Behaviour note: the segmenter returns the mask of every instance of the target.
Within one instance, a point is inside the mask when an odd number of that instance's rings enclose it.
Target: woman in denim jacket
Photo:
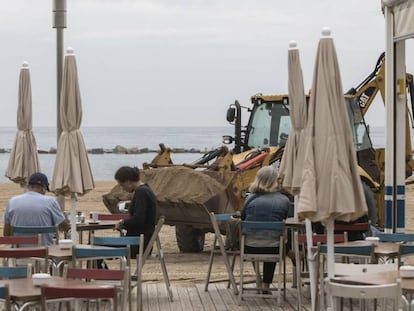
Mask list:
[[[267,166],[261,168],[257,173],[255,179],[249,188],[250,194],[246,200],[241,215],[241,220],[252,221],[276,221],[274,222],[282,221],[287,218],[290,205],[290,201],[286,196],[279,192],[279,186],[277,181],[278,173],[277,169],[272,166]],[[275,254],[279,254],[279,244],[280,234],[273,232],[262,230],[259,232],[246,232],[245,253]],[[276,264],[276,262],[265,262],[263,265],[263,287],[268,289],[272,282]],[[263,293],[271,293],[267,291]]]

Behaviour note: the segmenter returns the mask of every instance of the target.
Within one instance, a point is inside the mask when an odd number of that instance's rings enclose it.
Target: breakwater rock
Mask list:
[[[111,149],[99,148],[95,148],[87,149],[87,152],[91,154],[132,154],[154,153],[158,153],[160,151],[145,147],[141,148],[135,147],[127,147],[118,145]],[[170,148],[172,153],[198,153],[203,154],[211,150],[207,148],[202,149],[192,148]],[[39,149],[38,152],[40,154],[56,154],[56,148],[52,146],[49,150],[45,150]],[[0,153],[10,153],[11,149],[0,148]]]

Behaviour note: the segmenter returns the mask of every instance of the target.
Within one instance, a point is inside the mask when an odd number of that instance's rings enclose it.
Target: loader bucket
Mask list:
[[[237,178],[236,172],[230,172],[200,171],[179,166],[149,169],[141,171],[141,179],[149,185],[154,192],[157,198],[159,214],[165,216],[167,225],[190,225],[193,227],[207,230],[211,230],[211,225],[208,212],[223,213],[230,213],[240,209],[240,204],[234,192],[235,182]]]

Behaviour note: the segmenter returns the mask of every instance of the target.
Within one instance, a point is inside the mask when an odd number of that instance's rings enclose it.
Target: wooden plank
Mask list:
[[[183,309],[181,303],[180,298],[178,294],[177,288],[176,286],[172,286],[172,291],[174,299],[173,302],[171,302],[168,300],[167,299],[167,304],[169,304],[171,309],[171,311],[182,311]],[[187,310],[185,311],[189,311],[191,310]]]
[[[196,283],[195,286],[196,288],[202,304],[204,308],[204,310],[209,311],[215,311],[216,309],[210,295],[210,289],[208,292],[204,291],[204,283]]]
[[[217,290],[216,284],[211,284],[212,289],[214,288],[214,290],[210,290],[210,292],[209,290],[210,296],[214,304],[217,311],[222,311],[220,310],[226,311],[227,309],[227,305],[226,307],[225,303]]]
[[[227,282],[222,282],[224,283],[220,283],[216,284],[216,288],[217,290],[220,294],[223,300],[228,308],[228,310],[243,311],[249,311],[248,307],[244,305],[239,306],[238,303],[238,296],[234,295],[233,289],[231,288],[227,288]]]
[[[161,282],[162,283],[156,283],[157,287],[157,298],[159,306],[159,309],[163,311],[170,311],[171,309],[171,304],[170,304],[168,295],[165,283]]]
[[[177,289],[178,297],[181,303],[182,309],[183,310],[192,310],[192,307],[190,299],[187,288],[188,287],[178,286],[175,288]]]
[[[145,310],[158,311],[160,311],[159,304],[158,306],[157,288],[156,284],[152,283],[149,283],[147,286],[148,298],[148,309],[143,309]]]
[[[194,286],[192,286],[188,288],[188,292],[193,309],[194,310],[204,310],[204,307],[200,298],[196,287]]]
[[[208,292],[204,292],[204,283],[196,283],[180,284],[177,286],[172,286],[172,290],[174,295],[174,301],[170,302],[168,299],[167,291],[163,282],[158,283],[144,283],[143,290],[143,294],[144,310],[175,311],[197,311],[201,310],[210,311],[224,310],[235,311],[254,311],[258,310],[263,311],[297,310],[297,300],[296,298],[297,290],[287,287],[286,297],[287,301],[282,300],[281,307],[278,307],[276,299],[267,299],[252,297],[247,297],[239,307],[238,302],[238,296],[234,295],[232,289],[228,289],[226,282],[211,284]],[[303,299],[303,310],[311,310],[310,298],[305,296]],[[133,297],[133,308],[136,308],[136,294]]]

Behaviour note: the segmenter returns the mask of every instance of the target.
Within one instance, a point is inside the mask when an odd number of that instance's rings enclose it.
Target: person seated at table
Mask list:
[[[267,166],[261,168],[257,173],[255,178],[249,189],[250,194],[246,199],[241,215],[241,220],[252,221],[272,221],[276,222],[285,220],[287,218],[290,205],[289,199],[279,191],[278,176],[278,172],[276,168],[272,166]],[[269,239],[263,239],[264,232],[249,233],[246,234],[245,253],[272,254],[279,254],[279,240],[280,236],[273,236]],[[276,265],[276,262],[263,262],[263,288],[268,288],[272,282]],[[264,291],[265,294],[270,294],[270,291]]]
[[[10,199],[7,205],[4,216],[4,221],[3,236],[10,236],[12,233],[12,226],[54,226],[59,225],[59,230],[64,231],[68,231],[70,227],[69,223],[61,209],[56,199],[50,196],[45,195],[48,190],[49,192],[49,183],[46,175],[39,172],[30,175],[28,182],[28,191],[20,195],[18,195]],[[53,234],[42,234],[42,245],[49,245],[53,244]]]
[[[128,208],[129,218],[121,220],[115,228],[119,230],[126,229],[126,236],[139,236],[140,234],[144,234],[144,247],[146,248],[151,237],[155,229],[157,209],[157,205],[156,196],[149,186],[140,180],[140,170],[136,167],[123,166],[118,169],[114,177],[117,182],[124,191],[131,193],[133,193],[131,201]],[[131,257],[135,258],[138,252],[138,246],[131,247]]]
[[[344,224],[365,223],[370,222],[370,230],[374,232],[378,232],[378,229],[376,229],[375,225],[377,221],[377,211],[376,200],[374,194],[366,183],[362,183],[365,198],[367,205],[368,210],[368,214],[362,216],[356,220],[351,222],[335,221],[335,224]],[[364,240],[366,236],[370,236],[372,233],[365,231],[347,231],[347,237],[348,241]],[[325,227],[320,223],[313,223],[313,229],[315,233],[320,234],[325,233]],[[345,231],[336,230],[333,232],[336,234],[341,234]]]

